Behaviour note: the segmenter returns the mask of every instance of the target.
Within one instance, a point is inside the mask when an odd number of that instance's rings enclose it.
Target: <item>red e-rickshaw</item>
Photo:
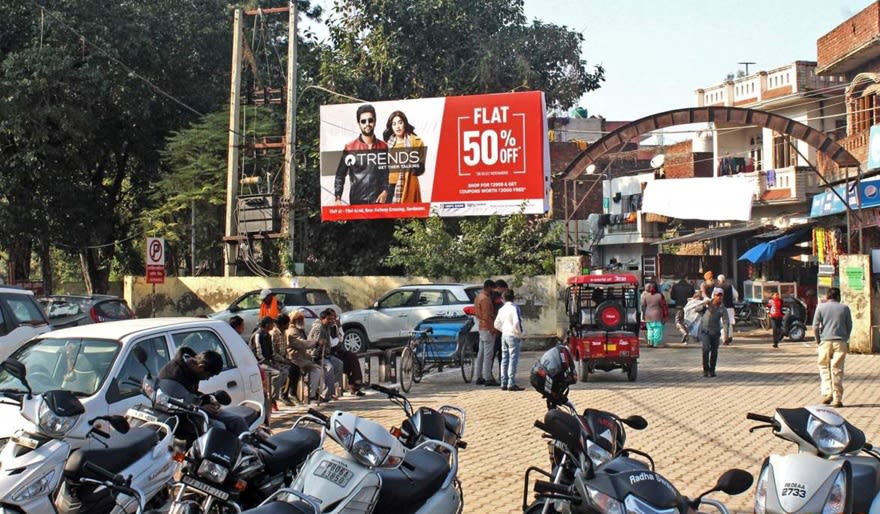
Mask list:
[[[581,363],[579,373],[581,381],[587,381],[590,374],[598,370],[609,371],[622,368],[630,381],[636,381],[638,372],[639,342],[638,337],[640,325],[638,290],[638,280],[635,275],[626,273],[582,275],[569,277],[566,298],[566,309],[569,319],[568,346],[575,358]]]

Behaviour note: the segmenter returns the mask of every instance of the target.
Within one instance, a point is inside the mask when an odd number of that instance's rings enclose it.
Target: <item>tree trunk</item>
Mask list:
[[[53,293],[54,287],[53,272],[51,256],[51,249],[48,238],[45,237],[40,240],[40,254],[41,272],[43,279],[44,291],[44,295],[48,296]]]
[[[82,277],[86,290],[86,294],[93,294],[93,288],[91,278],[86,260],[86,252],[79,252],[79,258]]]
[[[13,240],[8,249],[9,255],[9,262],[11,263],[9,280],[10,284],[15,284],[20,282],[29,280],[31,259],[32,241],[27,238],[21,237]]]

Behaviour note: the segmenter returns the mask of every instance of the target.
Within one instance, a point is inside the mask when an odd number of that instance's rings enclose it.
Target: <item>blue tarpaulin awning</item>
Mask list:
[[[777,238],[768,242],[763,242],[751,248],[741,255],[738,260],[745,260],[756,264],[771,260],[775,254],[777,250],[786,248],[798,242],[807,233],[808,229],[801,229],[796,232]]]

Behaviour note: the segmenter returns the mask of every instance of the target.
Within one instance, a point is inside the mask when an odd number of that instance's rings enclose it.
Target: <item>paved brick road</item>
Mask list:
[[[574,385],[570,397],[580,411],[589,406],[625,415],[640,414],[650,422],[646,431],[628,431],[628,446],[651,453],[658,470],[684,494],[692,495],[709,488],[725,469],[740,467],[756,475],[765,456],[772,452],[781,453],[791,451],[793,446],[762,431],[750,434],[745,414],[750,411],[772,415],[774,407],[793,407],[819,402],[819,396],[814,344],[784,343],[775,351],[763,334],[738,336],[733,345],[721,347],[717,378],[702,378],[700,347],[693,345],[668,344],[666,348],[642,350],[638,381],[630,384],[622,372],[599,373],[589,382]],[[528,372],[540,352],[529,352],[522,356],[517,380],[528,389],[521,392],[507,392],[464,384],[457,369],[426,377],[421,384],[414,384],[410,397],[414,405],[438,406],[447,402],[464,408],[468,416],[465,438],[470,445],[461,453],[460,475],[465,493],[465,513],[521,513],[524,470],[530,465],[547,466],[547,447],[532,423],[546,412],[544,401],[528,385]],[[880,402],[877,385],[880,374],[880,357],[850,354],[847,358],[843,415],[876,442],[880,441]],[[362,398],[345,399],[322,406],[321,410],[338,409],[350,410],[388,426],[399,425],[403,413],[384,398],[372,393]],[[751,512],[752,492],[734,497],[720,496],[732,510]],[[303,408],[291,408],[276,416],[275,426],[286,426]]]

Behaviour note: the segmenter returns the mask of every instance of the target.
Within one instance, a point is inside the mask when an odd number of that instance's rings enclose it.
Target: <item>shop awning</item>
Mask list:
[[[786,248],[798,242],[807,234],[809,229],[802,229],[792,233],[767,242],[763,242],[751,248],[741,255],[738,260],[745,260],[756,264],[771,260],[777,251],[781,249]]]
[[[741,225],[729,227],[712,228],[656,242],[651,244],[657,245],[668,244],[680,244],[707,240],[725,237],[759,230],[764,228],[763,224],[759,223],[755,224]]]

